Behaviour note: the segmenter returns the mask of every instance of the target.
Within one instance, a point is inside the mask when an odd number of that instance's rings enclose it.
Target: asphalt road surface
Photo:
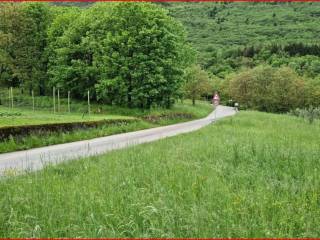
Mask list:
[[[197,130],[213,122],[214,121],[225,117],[234,115],[236,113],[232,107],[218,106],[217,109],[205,118],[188,122],[166,126],[115,135],[87,140],[61,144],[38,148],[22,151],[0,154],[0,175],[6,175],[10,172],[21,173],[38,170],[49,164],[56,164],[60,162],[65,161],[101,154],[116,149],[125,148],[125,147],[138,144],[154,141],[159,139]]]

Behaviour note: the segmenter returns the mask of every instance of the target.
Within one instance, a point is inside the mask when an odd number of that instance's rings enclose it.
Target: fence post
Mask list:
[[[57,91],[57,95],[58,107],[57,112],[60,112],[60,94],[59,87]]]
[[[9,88],[8,90],[8,106],[10,109],[11,105],[11,93]]]
[[[11,94],[11,102],[12,110],[14,106],[13,99],[13,88],[12,87],[10,88]]]
[[[90,117],[90,92],[88,89],[88,114]]]
[[[71,112],[70,109],[70,91],[68,91],[68,112],[70,113]]]
[[[54,115],[56,111],[55,106],[55,87],[53,87],[53,107]]]
[[[32,101],[33,111],[35,111],[35,103],[34,96],[34,92],[32,89]]]

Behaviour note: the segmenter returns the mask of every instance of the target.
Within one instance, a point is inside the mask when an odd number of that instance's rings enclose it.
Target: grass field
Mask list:
[[[243,112],[236,116],[226,119],[195,132],[112,152],[106,155],[75,161],[22,176],[3,179],[0,183],[0,237],[198,237],[320,237],[320,207],[320,152],[319,145],[320,125],[319,120],[311,125],[300,119],[294,117],[254,112]]]
[[[2,127],[25,125],[47,124],[54,123],[76,122],[91,121],[107,119],[118,119],[139,118],[137,121],[126,124],[107,124],[93,128],[83,129],[79,129],[65,132],[61,131],[53,132],[39,132],[25,136],[16,136],[9,139],[0,139],[0,153],[10,152],[20,150],[24,150],[32,148],[76,141],[111,135],[114,134],[127,132],[177,123],[207,116],[212,110],[212,106],[205,102],[198,101],[196,106],[192,106],[191,101],[186,101],[183,103],[178,103],[171,109],[154,109],[143,111],[136,109],[128,109],[116,107],[100,105],[101,110],[101,114],[80,114],[81,105],[79,105],[79,113],[67,113],[53,114],[52,112],[43,110],[34,112],[23,107],[11,109],[6,107],[0,107],[0,113],[10,114],[7,116],[0,116],[0,132]],[[175,116],[174,114],[182,114],[189,114],[192,118],[187,118]],[[148,115],[157,121],[151,122],[144,119]],[[157,120],[158,116],[168,116]],[[99,105],[94,105],[96,110]]]
[[[87,115],[87,106],[82,103],[75,104],[77,108],[71,113],[64,112],[53,114],[52,109],[46,108],[41,108],[33,112],[28,106],[24,107],[25,106],[16,107],[13,109],[4,106],[0,106],[0,113],[17,113],[21,116],[14,115],[14,116],[0,116],[0,127],[9,126],[27,125],[34,124],[52,123],[71,122],[108,119],[113,119],[133,117],[142,117],[148,115],[154,115],[178,112],[181,113],[187,113],[191,114],[196,118],[201,118],[207,116],[212,110],[212,108],[208,102],[201,101],[197,101],[196,106],[192,106],[191,100],[185,100],[183,103],[179,102],[174,105],[171,109],[163,109],[157,108],[148,110],[132,109],[124,108],[113,106],[94,104],[92,104],[92,111],[95,114]],[[99,108],[100,113],[97,112]]]
[[[57,114],[59,113],[54,114],[48,111],[37,111],[33,112],[32,110],[27,110],[23,108],[14,108],[13,110],[7,107],[0,107],[0,113],[11,113],[12,115],[0,117],[0,128],[10,126],[29,125],[44,124],[57,123],[76,122],[91,121],[107,119],[118,119],[129,118],[126,116],[113,115],[101,114],[90,114],[92,115],[77,113],[65,113]]]

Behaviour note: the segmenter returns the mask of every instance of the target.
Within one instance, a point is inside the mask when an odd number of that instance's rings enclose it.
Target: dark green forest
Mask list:
[[[29,94],[33,91],[40,95],[50,95],[53,87],[61,89],[62,94],[70,90],[74,98],[84,99],[89,89],[93,99],[103,103],[130,107],[149,108],[154,106],[171,107],[177,99],[187,98],[196,99],[211,96],[214,91],[219,91],[224,102],[231,100],[240,102],[242,107],[274,112],[285,112],[298,107],[316,106],[320,105],[320,46],[319,42],[320,28],[318,22],[320,15],[320,3],[305,3],[231,3],[227,2],[209,3],[192,3],[61,3],[47,4],[43,3],[1,4],[0,13],[0,87],[19,87],[23,93]]]
[[[211,72],[222,77],[231,72],[236,71],[242,67],[252,67],[264,63],[277,67],[288,64],[301,74],[305,73],[313,77],[319,74],[320,66],[319,58],[320,54],[319,49],[319,42],[320,28],[319,24],[320,10],[320,3],[313,2],[307,3],[247,3],[243,2],[239,3],[166,3],[166,7],[170,10],[170,14],[181,21],[188,31],[188,39],[199,52],[199,62]]]
[[[320,30],[319,20],[320,14],[320,3],[313,2],[305,3],[282,2],[264,3],[232,3],[228,2],[214,3],[199,2],[195,3],[166,3],[162,4],[169,10],[171,15],[183,23],[188,33],[188,40],[198,52],[198,62],[204,69],[210,73],[213,79],[214,89],[219,90],[226,99],[233,99],[241,102],[243,106],[260,110],[275,111],[273,105],[276,98],[282,98],[289,99],[296,96],[296,103],[283,105],[281,100],[275,103],[279,105],[277,112],[290,108],[301,107],[308,105],[319,106],[320,102],[320,46],[319,42]],[[291,91],[285,91],[281,93],[270,84],[272,80],[268,81],[269,76],[260,71],[263,67],[272,71],[272,75],[282,69],[289,72],[288,84],[281,89],[291,89]],[[262,94],[257,94],[258,86],[262,87],[268,96],[269,101],[263,104],[250,102],[246,99],[250,99],[256,102],[264,102]],[[246,88],[247,84],[253,88]],[[239,85],[240,80],[244,83]],[[256,82],[255,86],[252,82]]]

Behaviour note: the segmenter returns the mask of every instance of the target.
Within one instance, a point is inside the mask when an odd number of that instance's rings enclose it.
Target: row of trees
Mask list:
[[[293,43],[288,43],[282,44],[278,43],[274,43],[262,45],[251,45],[235,48],[237,49],[229,49],[231,50],[225,52],[225,57],[240,57],[240,56],[253,58],[254,56],[259,54],[261,52],[268,52],[271,54],[276,54],[280,55],[287,54],[290,56],[295,56],[297,55],[302,56],[309,55],[320,56],[320,45],[318,44],[307,44],[300,42],[291,42]]]
[[[40,95],[44,95],[46,90],[55,87],[60,89],[61,93],[71,91],[75,98],[85,98],[89,89],[93,96],[107,103],[131,107],[149,108],[154,105],[169,107],[173,104],[174,100],[182,96],[185,82],[185,69],[194,62],[194,51],[186,42],[184,27],[168,15],[167,11],[151,3],[98,3],[89,8],[83,9],[68,7],[64,8],[51,6],[41,3],[24,3],[22,4],[2,4],[0,10],[0,85],[5,86],[21,86],[29,91],[36,90]]]
[[[215,86],[220,93],[227,99],[232,99],[238,102],[245,108],[254,109],[261,111],[274,112],[287,112],[292,109],[310,106],[320,106],[320,81],[315,79],[308,79],[300,76],[292,69],[288,67],[283,67],[277,68],[267,65],[262,65],[251,69],[245,69],[236,74],[232,74]]]
[[[252,68],[261,65],[269,65],[276,67],[287,66],[295,70],[298,74],[302,76],[315,78],[320,76],[320,56],[317,55],[317,47],[320,51],[320,46],[314,45],[303,45],[308,51],[315,50],[313,54],[306,55],[302,52],[292,55],[283,49],[294,47],[294,44],[290,45],[274,45],[267,45],[266,47],[258,48],[251,46],[243,48],[230,49],[222,52],[211,50],[213,51],[210,61],[209,59],[205,65],[204,63],[204,68],[213,74],[223,78],[231,73],[237,72],[242,68]]]

